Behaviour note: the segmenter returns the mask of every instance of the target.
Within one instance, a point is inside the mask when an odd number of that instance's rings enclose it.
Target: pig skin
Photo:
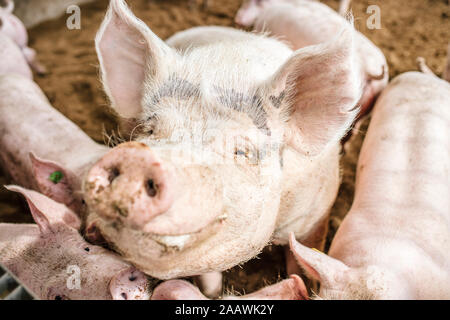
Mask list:
[[[292,249],[299,263],[311,277],[321,282],[321,289],[318,298],[329,299],[450,299],[450,180],[450,84],[432,75],[415,72],[407,72],[396,77],[383,92],[375,105],[371,122],[363,145],[358,163],[355,199],[351,209],[343,221],[331,245],[328,256],[305,247],[291,239]]]

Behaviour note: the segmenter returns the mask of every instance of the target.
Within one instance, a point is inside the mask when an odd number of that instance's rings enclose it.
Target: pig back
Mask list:
[[[358,163],[355,198],[352,209],[337,234],[332,246],[335,252],[352,236],[353,242],[357,243],[355,236],[364,242],[369,242],[372,237],[401,241],[420,248],[421,252],[433,254],[435,259],[447,262],[450,239],[450,107],[450,85],[437,77],[416,72],[409,72],[396,77],[383,92],[375,106],[372,119],[363,145]],[[357,229],[358,236],[353,232]]]

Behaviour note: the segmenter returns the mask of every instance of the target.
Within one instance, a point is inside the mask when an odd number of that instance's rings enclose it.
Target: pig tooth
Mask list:
[[[156,241],[162,244],[167,247],[173,247],[179,249],[177,250],[182,250],[189,240],[191,236],[192,235],[181,235],[177,236],[156,236],[154,237],[155,241]]]

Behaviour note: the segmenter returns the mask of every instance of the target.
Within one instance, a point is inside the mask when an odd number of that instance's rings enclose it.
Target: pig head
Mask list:
[[[332,42],[292,52],[287,46],[277,40],[228,28],[226,32],[237,35],[236,41],[222,41],[181,51],[170,47],[160,39],[141,21],[134,16],[122,0],[112,0],[96,40],[96,47],[100,62],[103,83],[113,107],[121,117],[139,120],[139,134],[135,141],[116,146],[92,167],[84,182],[84,196],[88,207],[87,228],[95,227],[122,256],[143,271],[157,278],[164,279],[225,270],[255,256],[271,240],[286,244],[288,231],[295,231],[299,239],[305,238],[326,215],[336,195],[339,182],[339,141],[349,128],[357,113],[356,104],[361,94],[361,81],[354,66],[353,29],[347,28]]]
[[[92,299],[106,300],[115,299],[119,300],[130,299],[150,299],[150,280],[142,273],[122,260],[119,256],[101,247],[87,243],[81,236],[77,230],[80,226],[80,219],[67,207],[54,201],[39,193],[16,186],[7,186],[9,190],[21,193],[26,199],[33,217],[37,225],[31,224],[0,224],[0,262],[8,268],[16,277],[40,299],[51,300],[81,299],[85,300]]]

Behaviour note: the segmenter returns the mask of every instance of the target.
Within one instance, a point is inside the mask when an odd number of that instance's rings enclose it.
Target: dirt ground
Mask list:
[[[101,0],[81,6],[82,20],[82,30],[68,30],[65,25],[65,17],[44,23],[30,30],[31,46],[37,50],[38,57],[48,70],[46,75],[35,79],[55,107],[78,125],[94,139],[100,142],[104,142],[104,132],[110,134],[117,131],[118,126],[114,114],[109,109],[98,78],[98,63],[95,52],[93,38],[103,18],[108,1]],[[415,59],[419,55],[425,57],[429,65],[438,75],[442,74],[445,62],[447,44],[450,39],[450,8],[448,0],[385,0],[376,1],[354,0],[352,5],[356,27],[382,49],[388,59],[391,78],[403,72],[416,69]],[[200,25],[215,25],[234,26],[233,18],[242,0],[209,0],[207,9],[200,5],[202,1],[184,0],[129,0],[132,10],[150,26],[155,33],[164,39],[181,30]],[[226,272],[225,285],[229,291],[250,292],[286,276],[282,249],[276,247],[268,247],[259,257],[241,266],[236,267]],[[333,209],[329,236],[330,240],[351,205],[354,188],[355,167],[362,140],[369,121],[365,120],[357,134],[347,146],[342,161],[343,182],[335,205]],[[3,189],[0,192],[0,222],[24,222],[31,221],[29,214],[18,197]],[[381,9],[381,29],[369,30],[366,26],[366,19],[370,16],[365,11],[370,4],[378,4]],[[324,0],[325,3],[336,9],[338,5],[338,0]],[[0,174],[0,185],[7,183],[6,177]]]

